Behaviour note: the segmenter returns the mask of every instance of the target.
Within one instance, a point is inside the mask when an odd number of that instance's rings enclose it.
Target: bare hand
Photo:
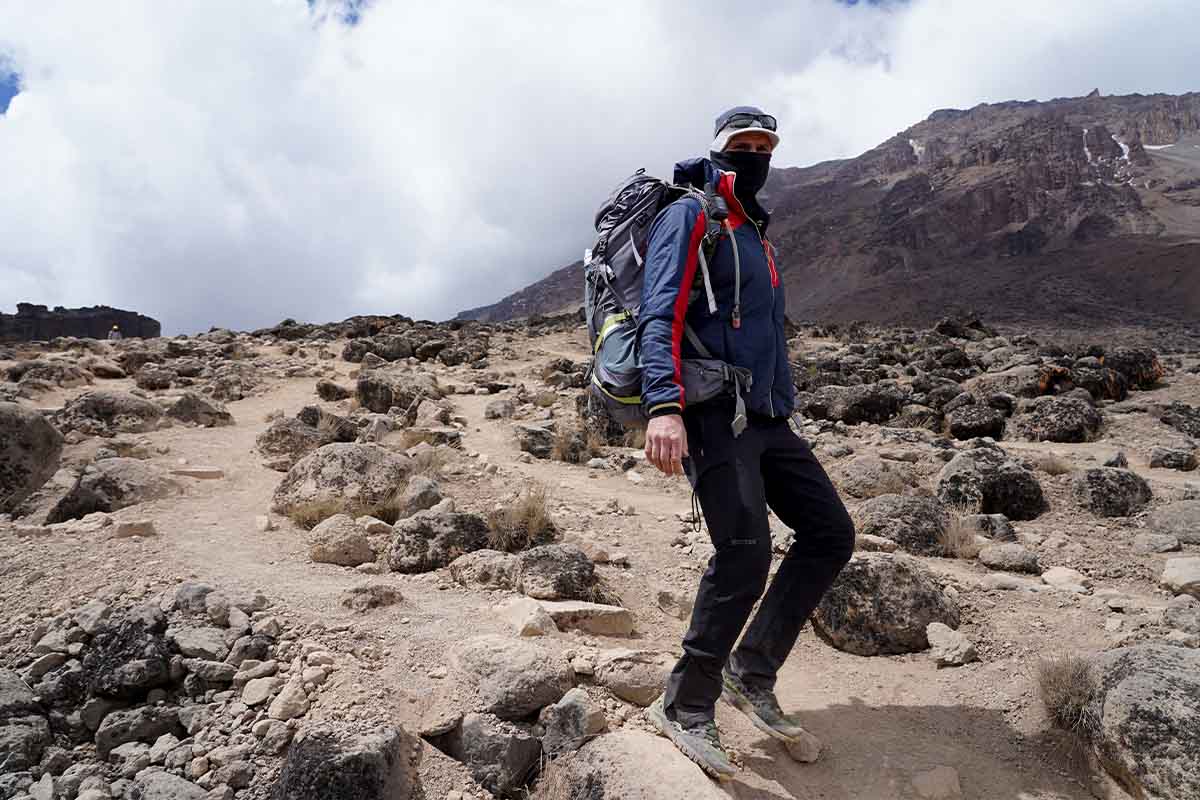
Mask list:
[[[647,459],[664,474],[670,475],[683,474],[682,458],[688,457],[687,435],[681,415],[674,414],[655,417],[649,421],[646,433],[645,452]]]

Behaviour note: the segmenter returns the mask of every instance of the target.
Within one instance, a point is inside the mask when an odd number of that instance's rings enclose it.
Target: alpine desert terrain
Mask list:
[[[685,480],[653,472],[629,434],[586,408],[587,333],[574,315],[519,322],[430,324],[401,317],[362,317],[322,326],[287,321],[267,330],[111,342],[71,338],[0,346],[0,799],[41,800],[532,798],[555,800],[738,798],[745,800],[1045,800],[1200,797],[1200,335],[1044,333],[955,319],[922,329],[856,325],[795,328],[789,340],[800,409],[792,421],[837,483],[858,526],[857,552],[805,631],[780,677],[779,698],[820,742],[783,746],[724,704],[717,721],[741,771],[733,781],[716,785],[653,731],[643,716],[678,653],[697,581],[713,551]],[[777,553],[799,535],[773,522]],[[931,138],[923,158],[940,158]]]

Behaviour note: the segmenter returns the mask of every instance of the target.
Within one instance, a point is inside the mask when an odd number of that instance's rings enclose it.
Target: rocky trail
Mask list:
[[[954,325],[927,332],[806,330],[791,341],[801,407],[797,422],[841,490],[859,528],[858,553],[780,674],[779,698],[824,745],[816,763],[803,763],[724,704],[717,719],[741,773],[717,786],[657,736],[642,715],[678,652],[693,590],[713,548],[692,523],[689,486],[657,474],[603,420],[578,414],[587,335],[568,318],[531,325],[433,325],[396,318],[356,318],[345,323],[115,343],[68,339],[0,353],[0,499],[0,760],[0,798],[491,798],[857,798],[872,799],[1196,797],[1200,709],[1187,695],[1200,649],[1200,496],[1194,446],[1200,435],[1200,348],[1069,354],[1023,336]],[[1105,712],[1082,746],[1054,726],[1039,691],[1044,664],[1069,657],[1094,661],[1086,700]],[[1168,685],[1183,694],[1166,733],[1138,715]],[[1124,674],[1149,675],[1123,707]],[[791,532],[771,520],[780,554]],[[36,447],[16,439],[53,426]],[[1127,712],[1119,742],[1107,732]]]

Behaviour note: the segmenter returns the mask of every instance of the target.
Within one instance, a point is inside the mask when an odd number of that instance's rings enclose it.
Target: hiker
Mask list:
[[[121,340],[123,338],[118,325],[114,324],[108,333],[107,339],[111,341]]]
[[[649,232],[638,332],[642,369],[642,402],[649,419],[644,450],[649,461],[667,475],[686,474],[702,509],[716,550],[700,583],[681,657],[649,715],[658,728],[711,776],[724,780],[736,771],[720,741],[714,718],[717,698],[723,697],[767,734],[784,741],[807,735],[796,719],[783,713],[774,693],[776,678],[804,623],[853,553],[854,527],[832,483],[807,444],[788,425],[795,401],[784,330],[785,301],[772,247],[765,237],[770,216],[757,200],[779,139],[775,117],[743,105],[718,116],[709,158],[677,163],[674,183],[710,187],[728,209],[724,235],[706,260],[698,247],[707,225],[699,199],[686,195],[659,212]],[[683,376],[688,361],[699,356],[727,363],[749,375],[730,391],[699,403],[689,403]],[[767,589],[773,550],[767,508],[796,533],[794,542]],[[761,596],[761,606],[747,628],[747,620]],[[708,273],[698,282],[697,264]]]

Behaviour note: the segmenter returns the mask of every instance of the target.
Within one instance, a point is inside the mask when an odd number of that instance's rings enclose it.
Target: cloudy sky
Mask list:
[[[18,301],[73,305],[104,303],[141,311],[162,320],[167,333],[269,325],[287,316],[320,322],[359,313],[399,313],[436,320],[496,299],[579,257],[590,238],[592,211],[614,183],[641,165],[665,175],[674,159],[706,151],[714,114],[735,103],[757,103],[780,116],[783,138],[775,163],[794,166],[858,154],[938,109],[1001,100],[1080,95],[1098,86],[1104,94],[1200,90],[1200,5],[1194,0],[1149,0],[1136,4],[1103,0],[910,0],[906,2],[643,0],[479,1],[357,0],[350,10],[330,0],[4,0],[0,5],[0,111],[0,290],[0,310],[12,311]]]

